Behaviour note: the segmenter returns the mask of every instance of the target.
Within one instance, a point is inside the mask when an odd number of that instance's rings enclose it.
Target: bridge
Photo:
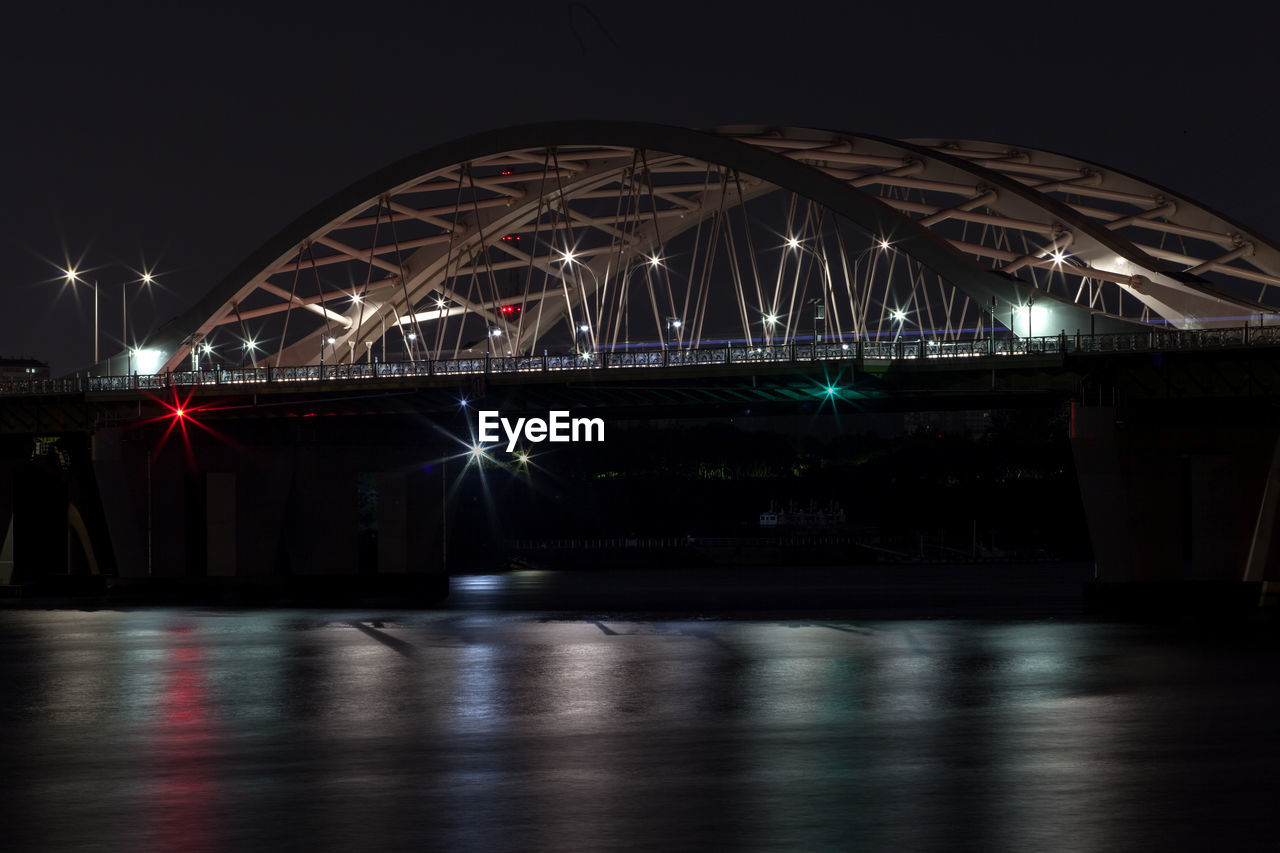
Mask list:
[[[472,136],[394,163],[324,201],[268,241],[182,315],[72,376],[0,387],[0,429],[12,436],[7,492],[27,490],[31,441],[59,437],[70,459],[62,476],[101,510],[82,509],[56,485],[38,513],[6,493],[0,516],[11,519],[0,561],[21,570],[21,550],[69,523],[77,548],[29,550],[28,563],[73,562],[138,574],[260,576],[287,562],[339,573],[354,562],[355,536],[337,529],[304,534],[299,519],[330,515],[360,471],[375,474],[388,518],[379,522],[379,572],[439,571],[415,527],[427,447],[393,418],[454,413],[460,400],[487,394],[518,410],[556,403],[607,408],[629,418],[659,409],[714,413],[738,406],[922,407],[1014,405],[1016,397],[1073,406],[1073,442],[1101,578],[1118,582],[1210,579],[1261,582],[1274,577],[1280,447],[1274,421],[1280,248],[1238,223],[1181,195],[1105,167],[1053,153],[964,140],[898,140],[812,129],[746,126],[699,130],[599,121],[534,125]],[[159,432],[201,433],[215,420],[229,433],[271,411],[300,417],[336,409],[365,415],[359,455],[343,454],[356,432],[314,430],[312,451],[330,476],[313,481],[293,439],[246,431],[259,446],[251,466],[222,445],[188,440],[186,458],[162,447]],[[1148,525],[1171,521],[1197,531],[1175,541],[1151,542]],[[157,507],[175,517],[156,525]]]

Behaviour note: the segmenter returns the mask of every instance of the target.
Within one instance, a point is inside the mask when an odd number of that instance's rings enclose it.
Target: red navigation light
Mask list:
[[[225,445],[235,447],[230,439],[202,421],[202,412],[206,413],[214,409],[243,408],[238,406],[225,406],[211,407],[206,404],[193,404],[195,389],[191,388],[183,397],[174,388],[171,402],[159,397],[150,397],[161,408],[155,416],[138,422],[138,426],[153,424],[163,426],[163,434],[152,443],[151,454],[159,454],[166,445],[170,437],[178,433],[190,467],[196,469],[195,449],[191,440],[191,430],[198,428]]]
[[[520,314],[522,309],[520,305],[504,305],[499,308],[500,314],[505,317],[512,317]]]
[[[515,243],[519,243],[521,239],[520,235],[515,235],[510,234],[504,235],[500,240],[504,242]]]
[[[501,175],[506,176],[511,175],[513,174],[513,170],[507,169],[505,169],[501,171]]]

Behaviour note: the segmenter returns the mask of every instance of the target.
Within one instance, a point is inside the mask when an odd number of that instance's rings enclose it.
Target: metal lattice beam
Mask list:
[[[203,340],[230,361],[238,348],[279,365],[341,360],[529,351],[537,346],[595,349],[730,340],[746,345],[818,337],[897,335],[956,338],[1004,329],[1020,335],[1153,322],[1187,329],[1269,320],[1280,283],[1280,248],[1203,206],[1124,174],[1060,155],[987,143],[890,139],[793,128],[737,127],[700,132],[639,124],[594,122],[534,125],[470,137],[403,160],[338,193],[270,240],[185,314],[147,341],[173,369]]]

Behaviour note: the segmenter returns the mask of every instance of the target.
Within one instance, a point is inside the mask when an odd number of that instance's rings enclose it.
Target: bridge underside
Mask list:
[[[1280,579],[1277,448],[1275,400],[1280,399],[1280,372],[1268,351],[1226,350],[1211,353],[1137,353],[1088,358],[1057,354],[967,359],[943,366],[924,360],[877,364],[864,361],[596,372],[571,377],[535,376],[415,377],[376,387],[350,379],[324,385],[204,387],[160,394],[116,393],[8,401],[0,410],[12,438],[4,455],[8,482],[0,512],[14,524],[6,536],[16,581],[45,566],[137,578],[262,579],[414,575],[427,582],[453,566],[476,565],[493,556],[480,529],[451,524],[446,543],[439,537],[445,513],[455,511],[453,483],[467,475],[473,447],[476,408],[493,408],[509,416],[564,410],[616,422],[683,418],[740,419],[799,414],[807,424],[878,412],[1022,408],[1071,414],[1071,443],[1100,580],[1113,586],[1193,581],[1260,582]],[[514,466],[513,458],[493,448],[493,465]],[[34,435],[44,455],[31,462]]]

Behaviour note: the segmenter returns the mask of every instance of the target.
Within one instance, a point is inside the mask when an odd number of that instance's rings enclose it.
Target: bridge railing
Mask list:
[[[660,367],[665,365],[663,351],[626,351],[622,352],[605,353],[607,367],[625,368],[644,367]]]
[[[795,359],[795,354],[793,346],[789,344],[772,344],[751,347],[733,348],[728,350],[728,363],[739,364],[788,362]]]
[[[1005,337],[951,341],[922,338],[831,340],[752,345],[732,344],[621,351],[588,351],[522,356],[492,356],[398,362],[364,362],[298,366],[214,367],[152,375],[102,376],[0,380],[0,395],[48,395],[111,392],[161,391],[174,386],[231,385],[275,385],[302,382],[341,381],[371,381],[419,377],[544,372],[576,372],[638,368],[673,368],[823,361],[904,361],[992,356],[1003,357],[1104,354],[1149,351],[1198,351],[1246,347],[1280,346],[1280,326],[1191,330],[1159,329],[1132,333],[1087,335],[1062,333],[1040,337]]]

